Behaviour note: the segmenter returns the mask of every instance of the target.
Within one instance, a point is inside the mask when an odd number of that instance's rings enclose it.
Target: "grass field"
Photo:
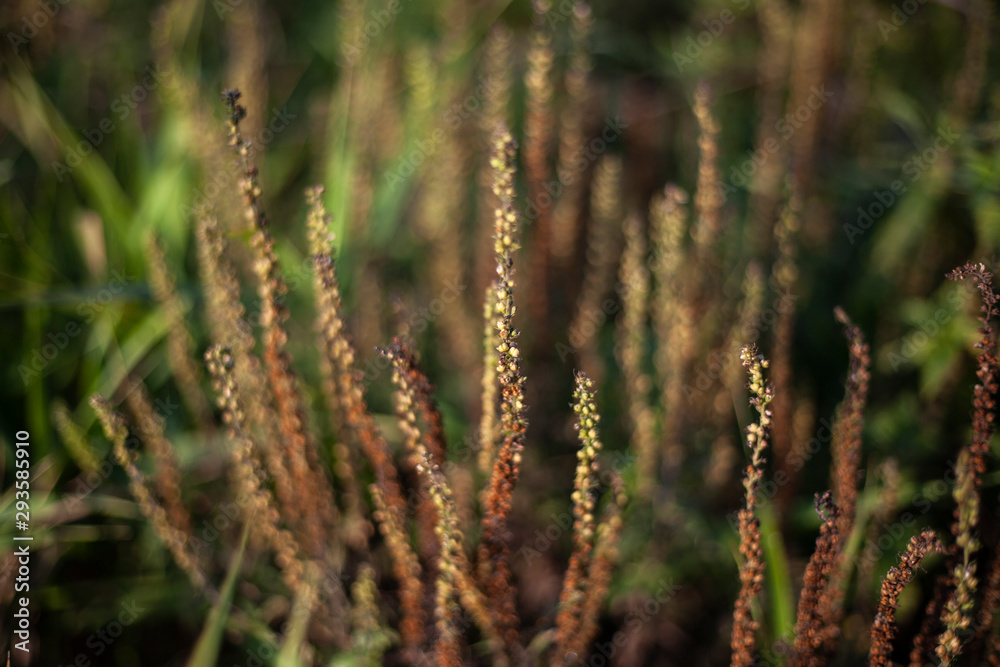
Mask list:
[[[997,383],[994,278],[1000,265],[1000,94],[992,2],[710,0],[681,3],[488,2],[188,0],[16,0],[0,6],[0,339],[6,347],[1,387],[0,626],[11,665],[780,665],[1000,665],[1000,510],[994,430]]]

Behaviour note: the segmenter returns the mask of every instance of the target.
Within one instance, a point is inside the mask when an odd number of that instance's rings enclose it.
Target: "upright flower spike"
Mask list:
[[[486,90],[480,122],[481,142],[491,147],[496,128],[506,122],[510,102],[513,34],[503,23],[497,22],[490,30],[486,38],[481,67],[484,79],[492,84]],[[492,283],[486,287],[484,303],[484,331],[483,366],[478,465],[483,474],[490,475],[498,435],[496,354],[495,297]],[[477,243],[477,266],[482,267],[476,289],[481,289],[482,283],[491,281],[491,276],[480,277],[488,272],[493,243],[485,243],[488,233],[492,239],[494,213],[499,203],[492,189],[495,170],[492,166],[493,153],[491,149],[486,151],[487,157],[486,164],[479,170],[479,182],[483,191],[479,207],[480,232]]]
[[[683,456],[680,441],[681,415],[685,409],[684,392],[685,374],[694,356],[697,342],[694,333],[696,328],[689,286],[691,279],[685,275],[684,239],[688,231],[687,193],[677,186],[668,185],[661,196],[656,198],[650,208],[650,233],[654,258],[652,266],[655,282],[651,304],[651,319],[657,342],[654,360],[657,384],[660,388],[661,436],[662,450],[666,465],[673,473],[679,469]]]
[[[619,542],[623,528],[623,512],[628,500],[623,481],[616,472],[612,472],[608,499],[597,530],[592,559],[589,567],[585,598],[583,602],[579,626],[571,650],[581,657],[585,656],[598,631],[598,619],[609,589],[613,572],[619,557]]]
[[[156,471],[153,477],[153,484],[160,502],[163,506],[170,522],[180,532],[190,534],[192,530],[191,518],[181,499],[181,475],[175,449],[165,436],[165,423],[163,417],[153,409],[153,404],[144,384],[137,377],[126,380],[130,385],[124,402],[132,416],[133,423],[142,425],[142,439],[147,450],[154,458]]]
[[[864,335],[841,308],[836,308],[835,317],[844,327],[845,335],[848,341],[850,358],[845,397],[837,417],[832,445],[834,481],[834,500],[841,510],[841,534],[846,536],[853,525],[858,492],[857,487],[857,477],[861,456],[863,422],[869,387],[871,362],[869,345],[865,342]]]
[[[340,312],[341,301],[339,285],[333,260],[327,253],[314,254],[316,296],[319,315],[320,349],[327,378],[326,390],[343,422],[342,436],[356,443],[372,466],[376,482],[369,487],[377,510],[374,517],[389,549],[395,574],[401,586],[404,617],[401,624],[401,633],[404,644],[414,651],[425,641],[425,631],[421,603],[423,592],[420,563],[406,536],[406,506],[392,454],[366,403],[363,388],[355,373],[356,352],[346,332],[346,327]],[[314,250],[322,250],[325,245],[319,225],[323,215],[316,210],[313,230]],[[343,462],[350,459],[342,453]]]
[[[184,317],[184,307],[176,288],[174,278],[167,269],[164,252],[159,238],[154,235],[147,242],[145,255],[149,269],[149,281],[155,298],[163,310],[170,323],[170,327],[167,333],[167,355],[182,393],[182,399],[195,418],[202,424],[208,426],[214,422],[209,404],[201,387],[201,369],[194,356],[195,343]]]
[[[980,546],[974,531],[978,522],[979,510],[979,497],[974,488],[975,476],[971,469],[971,457],[968,449],[963,449],[959,455],[957,465],[957,477],[954,495],[957,507],[958,517],[954,530],[956,534],[956,547],[961,550],[961,561],[954,566],[951,575],[954,586],[945,604],[941,618],[944,629],[939,637],[935,652],[942,666],[951,665],[962,651],[972,620],[972,613],[978,587],[977,564],[973,559]]]
[[[393,362],[394,372],[393,381],[399,388],[405,388],[409,407],[413,408],[423,424],[423,429],[419,432],[421,445],[427,451],[429,459],[438,466],[445,462],[446,445],[444,437],[442,417],[434,398],[435,389],[425,374],[419,367],[411,349],[397,338],[389,350],[382,352]]]
[[[239,124],[247,112],[238,102],[241,94],[237,91],[226,91],[223,96],[229,113],[227,125],[230,144],[242,160],[244,171],[240,184],[245,204],[245,213],[254,230],[251,242],[256,252],[254,267],[258,280],[258,291],[261,301],[261,324],[263,328],[264,358],[282,435],[281,441],[288,464],[288,468],[300,506],[314,507],[316,511],[302,514],[296,524],[297,533],[302,543],[314,558],[325,553],[337,522],[335,505],[330,501],[333,496],[332,488],[324,472],[316,445],[308,428],[306,412],[299,383],[286,348],[288,336],[284,326],[288,313],[284,303],[289,288],[282,277],[273,239],[261,202],[257,168],[251,163],[251,146],[243,139]]]
[[[697,86],[694,96],[694,113],[700,129],[698,144],[700,153],[695,210],[696,219],[692,235],[700,254],[707,259],[710,249],[714,245],[721,230],[720,213],[722,202],[720,189],[717,184],[721,182],[718,167],[718,125],[711,111],[711,92],[708,85],[703,82]]]
[[[314,292],[317,312],[316,325],[320,354],[320,368],[330,427],[336,438],[333,448],[334,460],[333,469],[342,492],[345,509],[345,539],[357,550],[364,551],[372,531],[370,523],[364,515],[364,505],[357,477],[356,454],[350,447],[353,440],[349,418],[350,402],[344,392],[354,381],[349,377],[340,377],[345,373],[349,376],[353,365],[353,353],[341,315],[341,300],[331,259],[333,237],[329,230],[330,220],[323,202],[323,186],[315,186],[306,190],[306,201],[310,208],[307,220],[307,229],[313,261]]]
[[[636,493],[643,500],[651,497],[654,479],[653,469],[656,461],[655,414],[650,403],[651,378],[645,370],[643,361],[648,337],[649,273],[645,266],[647,255],[647,244],[638,216],[630,215],[625,221],[624,229],[626,242],[619,272],[619,283],[624,287],[621,325],[617,327],[618,338],[618,355],[626,385],[626,396],[629,416],[632,428],[631,446],[637,458],[636,465],[637,476]]]
[[[90,404],[97,414],[106,436],[112,442],[114,458],[125,470],[129,478],[129,488],[141,511],[151,523],[157,535],[170,551],[175,561],[186,573],[194,586],[209,593],[210,597],[214,595],[197,556],[190,548],[192,533],[183,531],[172,523],[167,513],[154,496],[144,475],[137,465],[137,454],[127,446],[128,430],[124,417],[114,409],[103,396],[95,394],[90,398]]]
[[[230,350],[216,345],[210,348],[205,355],[206,363],[229,436],[236,447],[233,452],[240,497],[249,498],[254,531],[258,531],[264,542],[274,550],[277,564],[289,589],[297,593],[303,582],[304,567],[301,557],[301,550],[294,536],[281,526],[281,519],[272,495],[267,485],[267,475],[258,463],[259,453],[247,430],[247,422],[242,393],[234,377],[235,361]]]
[[[326,231],[328,220],[321,201],[322,189],[315,188],[306,195],[313,210],[310,215],[310,239],[313,256],[320,342],[324,371],[328,376],[326,389],[334,398],[331,405],[342,418],[343,426],[339,431],[343,439],[356,441],[375,469],[376,479],[393,511],[401,512],[405,505],[399,485],[397,471],[387,444],[369,412],[361,383],[356,376],[357,353],[351,340],[341,311],[341,292],[335,264],[331,256],[330,239]]]
[[[589,319],[602,310],[602,303],[611,289],[620,252],[620,231],[622,224],[622,161],[614,156],[601,157],[595,169],[591,201],[592,222],[587,237],[586,260],[586,270],[577,300],[576,307],[569,329],[580,363],[596,372],[602,359],[597,352],[597,330]]]
[[[573,503],[573,548],[564,581],[556,623],[556,657],[578,655],[582,647],[577,646],[593,553],[596,528],[595,509],[595,498],[596,478],[598,470],[597,457],[602,447],[598,429],[600,416],[597,410],[591,381],[584,373],[577,373],[573,409],[577,416],[576,428],[580,442],[572,499]]]
[[[989,442],[994,430],[993,411],[995,407],[995,399],[998,389],[998,375],[997,360],[994,354],[995,343],[991,321],[998,313],[998,299],[993,288],[992,275],[984,264],[973,264],[969,263],[949,273],[948,278],[954,280],[970,278],[980,292],[982,301],[979,332],[981,339],[976,343],[977,355],[977,376],[980,382],[974,387],[973,404],[973,436],[969,447],[974,488],[978,491],[981,481],[980,477],[986,470],[985,456],[989,451]]]
[[[979,383],[975,386],[973,396],[973,440],[959,453],[954,497],[956,501],[955,518],[952,527],[956,547],[961,550],[961,560],[952,567],[951,577],[954,586],[945,604],[941,618],[945,627],[938,640],[935,652],[942,665],[951,665],[961,652],[971,623],[978,583],[975,556],[980,547],[977,532],[980,505],[979,488],[986,465],[985,458],[989,451],[994,428],[995,397],[998,389],[997,362],[994,352],[995,344],[991,320],[997,313],[997,297],[993,289],[991,272],[982,264],[969,263],[947,274],[952,281],[970,278],[980,292],[982,301],[979,332],[981,339],[976,345]]]
[[[498,430],[497,413],[497,348],[499,344],[497,328],[495,324],[496,308],[495,283],[487,288],[484,304],[484,356],[482,382],[481,407],[482,412],[479,428],[480,449],[478,457],[478,464],[482,472],[488,475],[493,467]]]
[[[530,200],[537,203],[538,212],[533,224],[531,252],[529,259],[531,280],[535,287],[530,293],[529,307],[534,318],[543,323],[548,320],[548,279],[551,229],[552,198],[545,189],[550,174],[549,150],[554,128],[552,71],[555,57],[552,41],[552,32],[548,23],[548,13],[551,7],[551,0],[533,0],[533,29],[527,55],[527,70],[525,74],[526,104],[524,130],[525,140],[523,157]]]
[[[374,517],[379,527],[391,557],[394,573],[400,585],[400,604],[402,612],[400,631],[405,646],[412,651],[416,651],[426,638],[425,619],[422,604],[424,591],[419,561],[409,542],[409,533],[404,522],[405,517],[386,500],[383,486],[373,482],[369,487],[375,508]]]
[[[206,304],[205,313],[212,337],[219,341],[224,341],[231,346],[237,358],[255,361],[253,378],[264,384],[258,369],[259,363],[253,355],[254,341],[243,304],[240,300],[240,287],[234,264],[227,255],[228,245],[216,217],[210,213],[199,216],[196,228],[196,234],[200,274],[204,288]],[[254,388],[246,385],[248,391]]]
[[[741,588],[735,607],[731,644],[732,656],[731,663],[733,667],[749,667],[755,659],[757,622],[752,618],[751,609],[754,600],[760,592],[764,578],[759,520],[756,515],[758,489],[763,475],[764,456],[771,420],[770,404],[773,398],[771,386],[765,383],[763,372],[768,366],[768,362],[753,345],[747,345],[741,350],[741,360],[749,375],[750,402],[758,414],[758,421],[749,425],[746,430],[746,443],[750,452],[751,460],[744,473],[745,505],[739,512],[740,552],[744,559],[740,572]]]
[[[797,667],[821,667],[827,663],[827,656],[823,650],[828,641],[826,635],[827,628],[823,614],[825,610],[824,603],[843,537],[840,531],[840,509],[833,502],[832,492],[828,491],[821,497],[817,495],[816,508],[823,521],[814,551],[807,566],[797,611],[793,664]]]
[[[773,406],[774,424],[772,431],[772,445],[775,465],[774,474],[786,475],[793,480],[797,478],[797,471],[788,467],[793,443],[793,425],[795,409],[794,370],[791,352],[794,343],[795,323],[795,299],[787,299],[779,310],[772,343],[772,382],[778,392]],[[769,282],[784,296],[791,293],[798,281],[797,242],[800,227],[801,198],[793,190],[774,228],[774,236],[777,243],[777,253]],[[783,494],[778,499],[786,503],[791,497]],[[781,510],[787,510],[786,506],[778,504]],[[841,499],[837,497],[835,502],[840,503]]]
[[[420,447],[422,459],[417,468],[419,473],[425,477],[437,514],[436,532],[440,540],[441,554],[439,571],[436,584],[436,618],[439,632],[436,650],[439,664],[449,664],[450,656],[455,655],[462,634],[456,626],[458,603],[465,607],[489,643],[492,652],[500,649],[502,642],[493,624],[489,611],[491,602],[482,595],[472,580],[470,566],[464,550],[464,539],[459,523],[452,492],[438,464],[432,461],[426,448]],[[497,664],[505,664],[502,658],[495,656]]]
[[[441,638],[455,634],[453,601],[458,600],[467,610],[495,651],[502,645],[488,610],[491,606],[476,586],[471,575],[471,567],[465,552],[463,536],[452,490],[440,467],[443,462],[443,443],[440,436],[440,415],[430,402],[429,383],[426,377],[418,368],[410,352],[397,339],[389,349],[380,351],[392,364],[396,415],[408,450],[430,496],[434,531],[439,543],[439,553],[436,591],[438,603],[436,611]],[[450,654],[452,647],[450,642],[438,643],[438,655]]]
[[[834,310],[836,319],[844,326],[844,332],[849,344],[849,367],[844,400],[839,409],[833,431],[831,474],[833,478],[833,501],[838,507],[836,533],[838,541],[836,560],[819,601],[818,610],[823,628],[816,633],[821,636],[824,645],[821,652],[816,654],[828,657],[835,653],[843,614],[843,599],[852,563],[848,561],[844,545],[854,526],[858,492],[857,479],[861,456],[863,423],[870,379],[870,349],[860,328],[856,326],[839,306]]]
[[[240,388],[247,421],[246,432],[264,446],[260,454],[267,468],[267,473],[273,482],[282,517],[290,526],[297,512],[295,492],[281,448],[275,444],[280,440],[277,427],[278,418],[274,410],[270,389],[260,360],[254,350],[256,341],[250,328],[245,309],[240,299],[240,287],[235,267],[227,254],[227,242],[216,218],[206,214],[199,218],[196,230],[200,274],[205,287],[206,313],[212,338],[230,350],[234,365],[232,371],[234,383]]]
[[[368,409],[362,385],[355,376],[355,365],[356,353],[346,333],[344,323],[339,313],[340,295],[339,286],[333,261],[328,255],[316,255],[314,260],[322,302],[326,304],[321,312],[325,318],[321,326],[323,330],[321,351],[328,359],[331,364],[336,385],[335,389],[342,408],[350,437],[357,442],[374,469],[377,484],[381,487],[387,503],[398,516],[400,523],[404,518],[405,505],[398,479],[398,473],[387,443]]]
[[[493,289],[495,325],[497,329],[497,373],[501,390],[499,434],[500,446],[494,461],[489,484],[484,492],[479,559],[480,577],[486,595],[495,600],[494,621],[508,652],[518,650],[518,622],[509,567],[510,554],[507,525],[513,491],[518,480],[527,421],[524,415],[524,379],[521,374],[521,360],[513,318],[515,314],[514,291],[513,252],[519,248],[519,220],[513,206],[515,143],[508,129],[501,125],[494,134],[491,165],[495,173],[493,191],[499,202],[495,215],[494,242],[497,276]]]
[[[579,158],[583,154],[585,139],[584,127],[586,103],[590,92],[588,84],[591,65],[588,42],[593,23],[592,11],[587,3],[577,2],[573,5],[573,14],[570,29],[570,52],[568,65],[564,75],[564,87],[567,98],[559,117],[557,174],[566,174],[578,170]],[[553,213],[552,230],[552,245],[553,253],[564,265],[574,253],[576,243],[584,182],[582,178],[575,178],[570,181],[556,203]]]
[[[402,433],[410,467],[418,472],[427,452],[428,459],[436,459],[429,453],[433,449],[440,450],[441,457],[436,460],[443,463],[443,444],[440,432],[440,416],[429,395],[424,393],[423,387],[429,386],[429,382],[418,368],[411,352],[397,336],[388,349],[377,348],[378,352],[391,363],[391,380],[396,389],[393,395],[397,423]],[[418,525],[417,542],[428,572],[432,577],[442,566],[441,558],[447,557],[437,536],[439,524],[438,509],[426,491],[430,482],[425,475],[421,475],[421,492],[414,508]]]
[[[896,633],[895,616],[899,595],[912,578],[915,571],[928,554],[943,550],[933,531],[925,530],[918,536],[912,537],[898,564],[890,569],[882,583],[877,613],[871,628],[871,646],[869,656],[869,667],[886,667],[891,664],[892,643]]]

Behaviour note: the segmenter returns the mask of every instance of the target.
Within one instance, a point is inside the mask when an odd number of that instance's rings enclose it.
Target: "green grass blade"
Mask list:
[[[81,140],[68,124],[28,70],[19,64],[9,69],[10,90],[23,132],[21,138],[40,166],[45,166],[47,153],[54,147],[61,160],[69,148],[77,146]],[[89,196],[94,207],[120,237],[125,238],[134,213],[132,204],[112,170],[95,149],[88,154],[81,155],[79,166],[69,169],[69,173]]]
[[[276,667],[305,667],[300,658],[300,653],[316,601],[318,570],[312,567],[307,575],[306,585],[301,588],[295,598],[291,612],[292,620],[281,649],[274,663]]]
[[[766,569],[769,592],[770,620],[773,635],[772,640],[793,640],[796,616],[795,601],[791,577],[791,572],[778,523],[771,503],[762,503],[758,509],[758,516],[760,520],[761,542]]]
[[[223,637],[227,624],[230,606],[252,523],[252,518],[245,524],[239,547],[233,557],[226,579],[220,592],[220,597],[218,602],[211,611],[191,657],[187,663],[187,667],[212,667],[216,665]]]

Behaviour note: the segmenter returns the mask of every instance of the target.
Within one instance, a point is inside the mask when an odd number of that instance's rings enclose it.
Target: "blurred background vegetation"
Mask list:
[[[5,348],[0,404],[4,488],[13,485],[12,444],[18,429],[31,433],[35,545],[32,588],[37,665],[68,664],[81,653],[100,665],[177,665],[186,662],[211,606],[178,570],[133,501],[86,399],[95,392],[113,396],[128,373],[144,378],[181,459],[186,497],[198,522],[222,499],[223,456],[184,405],[165,358],[169,320],[152,295],[147,244],[152,232],[160,236],[200,356],[209,343],[193,235],[196,207],[211,199],[222,220],[241,216],[231,159],[225,156],[221,89],[242,89],[267,209],[289,283],[291,348],[307,386],[319,388],[302,190],[325,184],[349,323],[363,370],[407,321],[439,401],[453,448],[475,430],[481,339],[464,340],[451,319],[420,316],[442,293],[450,261],[465,267],[459,299],[475,317],[489,276],[489,225],[480,214],[484,166],[483,43],[497,22],[511,28],[510,103],[504,114],[519,138],[524,133],[526,50],[532,34],[532,7],[526,2],[353,2],[14,0],[0,6],[3,46],[0,104],[0,336]],[[873,380],[864,438],[861,515],[886,522],[923,496],[934,501],[918,523],[945,529],[952,513],[950,493],[935,486],[969,434],[977,296],[943,276],[970,258],[997,269],[1000,240],[1000,98],[998,53],[988,42],[996,25],[989,2],[715,0],[671,3],[610,3],[594,0],[584,134],[597,138],[610,118],[625,129],[605,150],[622,159],[620,207],[645,215],[651,197],[670,181],[694,193],[699,171],[698,125],[691,110],[697,84],[708,82],[717,126],[724,231],[717,242],[741,261],[717,267],[716,284],[734,299],[750,260],[769,268],[780,253],[770,234],[788,183],[803,199],[794,255],[795,278],[783,293],[772,284],[762,314],[794,301],[794,317],[782,347],[794,372],[776,391],[794,401],[794,440],[808,442],[841,401],[848,353],[832,308],[842,305],[872,342]],[[650,502],[632,501],[599,640],[604,642],[666,582],[677,591],[629,639],[620,664],[725,664],[730,611],[738,586],[735,532],[727,518],[741,503],[739,427],[748,419],[745,394],[737,386],[726,407],[729,454],[712,453],[710,427],[685,426],[686,467]],[[583,367],[597,379],[608,466],[618,461],[631,491],[636,479],[630,436],[623,377],[615,355],[615,311],[600,326],[590,356],[558,354],[558,341],[569,341],[576,285],[591,260],[582,230],[565,274],[551,281],[546,331],[537,329],[527,268],[519,273],[530,423],[525,468],[515,504],[515,548],[532,543],[568,505],[576,449],[570,418],[573,369]],[[812,494],[828,489],[830,456],[824,445],[771,503],[767,600],[763,633],[770,648],[789,638],[794,599],[818,526]],[[566,535],[518,574],[527,626],[551,613],[570,546]],[[863,654],[879,580],[915,529],[908,529],[879,551],[848,618],[843,665]],[[570,61],[572,10],[566,2],[550,8],[556,107],[567,103],[561,76]],[[260,639],[229,632],[217,664],[251,664]],[[392,433],[389,374],[370,372],[369,403]],[[245,585],[240,598],[277,626],[288,604]],[[463,138],[459,167],[442,165],[435,130]],[[107,643],[93,636],[130,607],[141,609],[119,639]],[[899,613],[905,632],[928,594],[917,581]],[[991,470],[984,484],[984,518],[996,511],[997,474]],[[2,545],[13,531],[11,490],[2,497]],[[777,332],[765,316],[754,326],[770,356]],[[778,175],[768,187],[753,179],[772,166]],[[427,154],[409,176],[406,164],[415,151]],[[252,312],[256,293],[247,280],[243,297]],[[392,600],[396,584],[386,576],[384,592]],[[605,242],[621,249],[620,228]],[[447,207],[432,198],[453,189]],[[708,356],[694,365],[712,375]],[[230,237],[246,243],[236,222]]]

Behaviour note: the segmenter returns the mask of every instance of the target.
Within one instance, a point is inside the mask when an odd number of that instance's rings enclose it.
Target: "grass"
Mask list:
[[[5,339],[13,349],[1,418],[8,463],[17,430],[31,433],[34,659],[119,664],[600,664],[862,664],[977,664],[996,659],[995,611],[1000,594],[992,455],[996,366],[992,281],[997,247],[997,97],[991,86],[990,4],[924,5],[897,31],[879,32],[887,13],[873,6],[710,3],[664,8],[548,3],[409,5],[176,1],[156,7],[67,3],[24,44],[9,42],[3,66],[0,225]],[[13,536],[16,468],[4,464],[3,535]],[[109,633],[124,609],[142,609],[113,642]],[[30,5],[2,9],[16,35]]]

